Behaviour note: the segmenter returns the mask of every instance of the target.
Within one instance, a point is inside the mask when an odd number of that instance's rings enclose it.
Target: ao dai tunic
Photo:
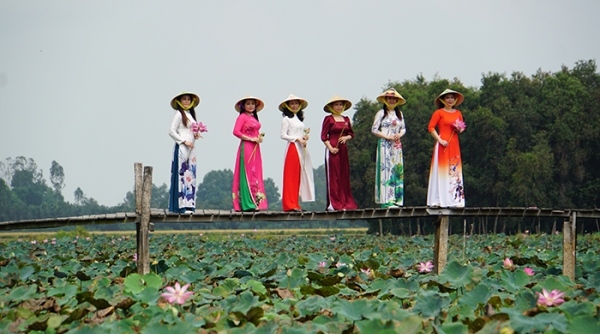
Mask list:
[[[375,187],[375,202],[379,204],[388,205],[395,205],[399,206],[403,205],[404,186],[403,177],[403,158],[402,145],[400,140],[395,141],[379,138],[377,148],[376,178]],[[385,112],[381,109],[375,116],[373,125],[371,131],[374,134],[381,133],[387,136],[391,136],[397,134],[404,135],[406,131],[403,115],[401,114],[402,119],[399,119],[394,111]]]
[[[329,140],[331,146],[339,148],[338,154],[332,154],[327,148],[325,152],[326,182],[327,180],[327,210],[350,210],[358,208],[352,195],[350,183],[350,171],[347,144],[338,144],[339,138],[347,135],[354,136],[349,117],[344,116],[342,121],[338,122],[331,114],[324,118],[321,135],[321,140],[325,141]]]
[[[172,158],[171,169],[171,183],[169,197],[169,211],[173,212],[182,213],[186,211],[195,211],[196,177],[196,155],[195,150],[183,145],[183,142],[188,142],[195,143],[195,138],[191,128],[192,123],[194,119],[189,111],[185,111],[187,119],[187,126],[183,124],[181,113],[179,111],[175,111],[169,131],[169,135],[175,142]]]
[[[304,124],[295,114],[293,118],[284,116],[281,123],[281,128],[280,137],[288,143],[286,147],[283,177],[282,205],[284,211],[297,209],[301,209],[298,202],[299,195],[303,202],[315,201],[313,169],[309,151],[295,139],[302,138],[306,135]]]
[[[433,114],[429,123],[428,129],[429,133],[437,127],[440,138],[449,142],[447,147],[442,146],[439,142],[435,142],[431,163],[427,201],[427,206],[454,207],[464,207],[465,203],[461,153],[460,154],[459,136],[452,125],[457,119],[463,121],[462,113],[458,110],[451,112],[441,109],[437,109]]]
[[[264,188],[263,174],[261,152],[259,144],[251,141],[241,140],[237,152],[232,189],[232,197],[234,210],[238,211],[259,209],[260,210],[266,210],[268,206],[266,195]],[[258,137],[261,124],[252,116],[242,111],[238,117],[234,127],[233,134],[237,137],[241,139],[242,135],[253,138]]]

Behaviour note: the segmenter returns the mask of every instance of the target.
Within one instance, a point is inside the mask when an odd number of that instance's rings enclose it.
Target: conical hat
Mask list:
[[[257,112],[261,111],[264,107],[264,102],[258,98],[253,96],[247,95],[245,97],[237,101],[234,107],[237,112],[241,112],[241,103],[242,103],[246,100],[250,99],[254,99],[256,102],[256,106],[255,111]]]
[[[435,99],[434,103],[438,108],[442,108],[444,105],[441,99],[444,95],[451,93],[455,94],[456,98],[456,102],[453,107],[456,107],[461,104],[464,100],[464,96],[460,93],[456,91],[450,89],[446,89]]]
[[[352,103],[348,100],[339,96],[336,94],[327,102],[323,108],[324,111],[326,112],[330,112],[327,107],[334,102],[335,102],[339,101],[344,102],[344,111],[348,110],[352,105]]]
[[[385,103],[385,98],[389,96],[398,98],[398,105],[402,105],[406,103],[406,100],[393,88],[389,88],[377,97],[377,101],[381,103]]]
[[[292,94],[290,94],[286,99],[279,104],[279,110],[282,111],[284,110],[285,106],[286,103],[293,100],[297,100],[300,101],[300,110],[304,110],[308,106],[308,102],[305,100]]]
[[[177,95],[171,100],[170,104],[173,109],[178,110],[176,100],[177,102],[177,99],[184,95],[190,95],[192,98],[192,104],[193,108],[197,107],[199,105],[200,101],[200,100],[199,96],[194,93],[190,92],[183,91]]]

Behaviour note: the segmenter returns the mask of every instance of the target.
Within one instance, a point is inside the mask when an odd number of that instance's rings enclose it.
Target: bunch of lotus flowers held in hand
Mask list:
[[[465,122],[459,119],[455,119],[457,120],[451,124],[453,130],[449,139],[448,140],[448,144],[449,144],[454,134],[455,133],[459,133],[463,132],[466,128],[466,126]],[[448,146],[447,145],[444,149],[444,153],[445,152]]]
[[[192,132],[197,133],[206,132],[208,131],[206,125],[205,125],[201,122],[195,123],[197,122],[192,122],[191,127]]]

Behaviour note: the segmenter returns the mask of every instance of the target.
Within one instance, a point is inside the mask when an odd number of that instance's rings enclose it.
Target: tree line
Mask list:
[[[466,205],[472,207],[596,208],[600,194],[600,135],[600,79],[595,60],[578,61],[571,70],[564,65],[557,73],[540,71],[528,77],[518,71],[511,74],[489,73],[482,76],[480,88],[466,87],[456,78],[451,80],[438,78],[428,81],[420,75],[414,79],[401,82],[389,82],[383,89],[394,87],[408,102],[401,107],[408,132],[402,139],[404,162],[405,206],[425,206],[429,172],[434,141],[427,131],[428,122],[435,108],[432,101],[447,87],[460,92],[466,97],[460,108],[468,127],[460,136],[463,165]],[[64,187],[64,172],[59,163],[52,161],[49,186],[32,158],[18,157],[0,162],[0,221],[135,211],[134,192],[128,192],[122,203],[112,207],[104,207],[77,187],[74,203],[66,202],[60,192]],[[354,138],[349,144],[352,193],[361,208],[377,207],[374,202],[375,162],[377,138],[370,133],[374,115],[382,107],[374,100],[364,98],[355,103],[353,119]],[[231,210],[231,187],[233,171],[226,169],[208,172],[197,188],[197,208]],[[527,230],[551,233],[557,226],[554,220],[501,218],[490,221],[483,219],[467,221],[468,231],[475,233],[513,233]],[[406,234],[429,233],[434,229],[429,219],[405,219],[383,221],[384,233]],[[325,180],[324,165],[315,170],[316,202],[303,204],[303,208],[310,211],[325,210]],[[168,208],[168,186],[164,184],[152,188],[152,208]],[[267,178],[265,185],[270,210],[281,210],[280,194],[272,179]],[[455,217],[451,222],[451,231],[462,233],[466,221]],[[581,228],[590,231],[598,229],[598,222],[587,222]],[[370,232],[379,232],[378,222],[370,221]]]

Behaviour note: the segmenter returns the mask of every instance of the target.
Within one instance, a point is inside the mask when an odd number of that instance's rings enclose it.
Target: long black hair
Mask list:
[[[289,110],[288,108],[284,108],[282,112],[283,116],[288,116],[286,117],[292,118],[294,117],[294,113]],[[304,121],[304,113],[302,109],[300,109],[296,114],[298,118],[300,121]]]
[[[396,115],[399,120],[402,120],[402,114],[400,110],[400,106],[396,106],[394,109]],[[384,103],[383,108],[384,115],[382,118],[382,122],[387,116],[387,105],[385,104]]]
[[[244,102],[248,99],[240,101],[240,113],[242,112],[246,112],[244,105],[246,103]],[[259,121],[258,115],[256,109],[258,106],[256,103],[257,102],[255,99],[255,110],[252,113],[254,118],[258,121]]]

